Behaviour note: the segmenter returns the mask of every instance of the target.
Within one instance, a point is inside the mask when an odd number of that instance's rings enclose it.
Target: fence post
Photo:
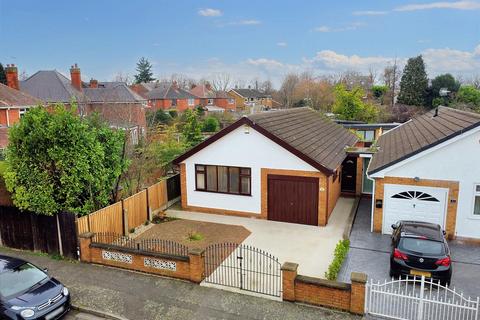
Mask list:
[[[80,235],[79,234],[80,250],[80,261],[87,262],[91,262],[91,256],[90,245],[94,236],[94,233],[88,232],[87,232]]]
[[[59,247],[59,253],[62,257],[63,255],[63,250],[62,237],[62,233],[60,229],[59,217],[59,213],[58,213],[55,215],[56,219],[57,231],[57,235]]]
[[[366,288],[367,276],[365,273],[351,272],[351,297],[350,312],[356,314],[365,314],[365,302]]]
[[[418,307],[417,320],[423,320],[424,306],[424,290],[425,280],[425,276],[422,275],[421,278],[420,292],[419,301]]]
[[[122,235],[127,235],[129,234],[128,223],[128,211],[126,208],[125,210],[124,201],[123,199],[121,200],[122,206],[122,214],[123,226],[123,230],[124,234]]]
[[[286,301],[295,301],[295,278],[297,277],[298,263],[286,262],[281,266],[282,278],[282,288],[283,292],[282,295],[282,299]]]
[[[149,192],[149,188],[145,188],[146,192],[146,200],[147,216],[147,220],[151,221],[152,219],[152,212],[149,201],[150,197]]]
[[[192,282],[199,283],[204,279],[205,270],[204,257],[204,250],[197,248],[191,248],[188,253],[190,266],[190,279]]]

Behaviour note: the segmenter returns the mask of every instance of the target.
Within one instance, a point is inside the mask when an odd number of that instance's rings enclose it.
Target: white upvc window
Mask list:
[[[195,100],[193,99],[188,99],[188,105],[190,106],[194,106]]]
[[[19,111],[19,117],[22,118],[25,114],[27,111],[27,109],[25,108],[21,108]]]
[[[479,218],[480,218],[480,184],[476,184],[474,187],[474,193],[473,212],[473,216]]]

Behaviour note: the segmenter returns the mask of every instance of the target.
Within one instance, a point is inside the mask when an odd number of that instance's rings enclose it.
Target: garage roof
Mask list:
[[[387,132],[380,137],[377,143],[378,152],[374,154],[370,164],[368,173],[373,174],[399,162],[459,135],[480,125],[480,114],[440,106],[436,109],[415,118]]]
[[[285,110],[268,112],[247,116],[242,118],[230,126],[226,128],[204,141],[175,160],[174,163],[179,163],[210,144],[242,125],[247,124],[257,131],[264,135],[319,170],[327,174],[332,174],[337,167],[342,163],[346,156],[346,147],[352,146],[357,142],[358,138],[350,132],[321,114],[309,108],[295,108]]]

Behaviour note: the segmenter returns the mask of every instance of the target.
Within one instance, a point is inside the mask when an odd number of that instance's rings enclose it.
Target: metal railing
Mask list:
[[[188,247],[175,241],[155,238],[149,239],[134,239],[114,233],[96,233],[92,239],[92,243],[102,244],[120,248],[124,248],[134,250],[151,253],[156,253],[180,256],[188,256]]]

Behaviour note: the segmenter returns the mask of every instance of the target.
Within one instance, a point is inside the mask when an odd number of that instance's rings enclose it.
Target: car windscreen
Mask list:
[[[401,238],[400,243],[399,241],[398,249],[405,252],[409,252],[420,255],[432,256],[443,255],[445,254],[445,248],[443,242],[434,241],[426,239],[418,238]]]
[[[47,278],[47,275],[42,271],[33,265],[29,263],[25,263],[15,268],[1,273],[0,274],[0,295],[4,297],[9,297],[14,296],[27,290],[34,286],[43,280]]]

